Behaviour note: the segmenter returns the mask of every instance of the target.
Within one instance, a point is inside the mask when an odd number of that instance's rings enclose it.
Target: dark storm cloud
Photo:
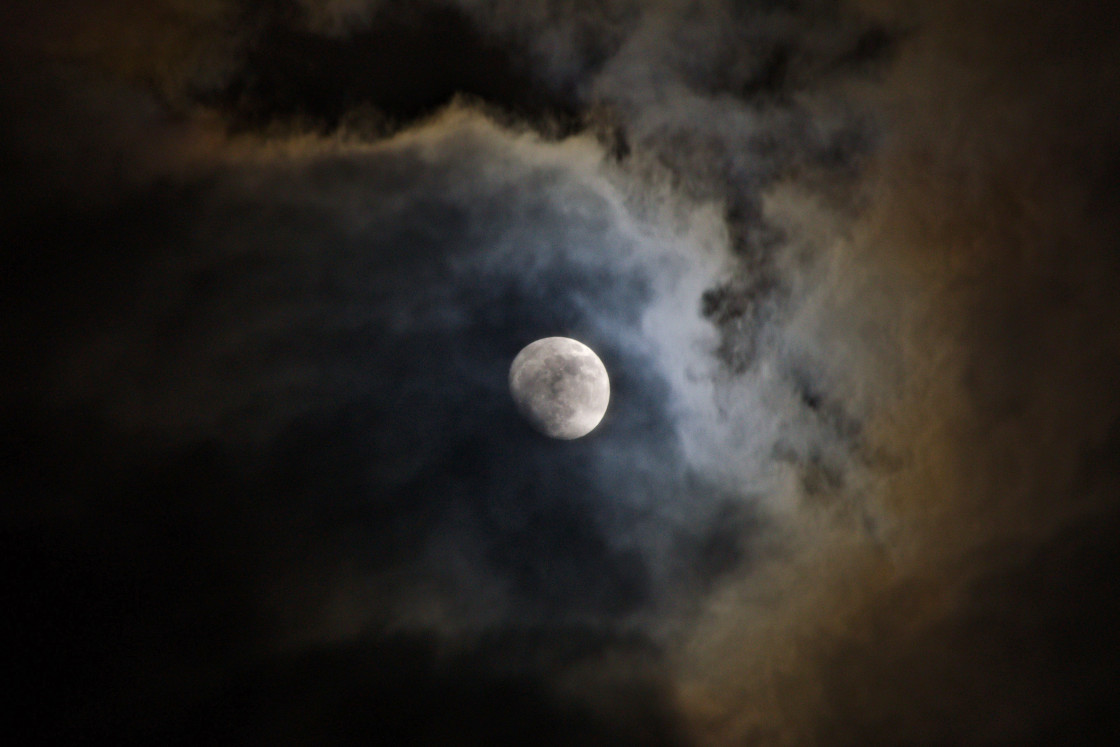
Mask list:
[[[19,613],[20,680],[30,683],[29,730],[135,740],[364,740],[377,728],[465,744],[548,733],[556,743],[842,744],[1106,739],[1115,648],[1091,643],[1114,624],[1115,354],[1115,50],[1105,9],[948,5],[919,12],[879,3],[381,3],[307,0],[302,3],[90,6],[14,11],[3,79],[6,218],[4,446],[20,463],[5,534]],[[612,372],[612,409],[591,439],[547,442],[519,420],[504,387],[507,364],[526,342],[557,333],[590,343]]]
[[[242,66],[212,98],[246,127],[265,127],[287,119],[332,130],[343,124],[392,131],[451,102],[452,98],[466,96],[497,103],[519,118],[530,118],[542,126],[555,125],[571,133],[576,115],[574,98],[540,80],[529,63],[526,50],[488,37],[465,13],[452,6],[430,3],[387,6],[379,10],[369,24],[344,35],[324,35],[293,7],[260,6],[260,31],[246,47]]]

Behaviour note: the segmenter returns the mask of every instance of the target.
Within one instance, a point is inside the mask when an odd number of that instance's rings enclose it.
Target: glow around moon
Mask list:
[[[609,379],[606,368],[595,352],[579,341],[563,337],[551,337],[538,340],[525,347],[512,362],[509,375],[511,393],[520,412],[536,429],[553,438],[570,440],[586,435],[598,425],[606,412],[610,395]]]

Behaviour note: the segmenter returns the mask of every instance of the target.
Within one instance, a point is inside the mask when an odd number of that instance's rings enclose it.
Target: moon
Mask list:
[[[532,342],[520,351],[511,364],[509,378],[511,394],[520,412],[534,428],[553,438],[571,440],[587,435],[600,423],[606,411],[610,395],[609,377],[605,366],[592,349],[577,340],[564,337],[549,337]]]

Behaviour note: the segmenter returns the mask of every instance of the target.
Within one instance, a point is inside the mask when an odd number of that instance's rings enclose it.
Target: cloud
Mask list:
[[[75,691],[126,693],[105,708],[123,715],[138,696],[123,659],[177,671],[152,692],[164,728],[213,709],[249,735],[279,724],[261,698],[285,701],[293,731],[333,729],[351,692],[371,690],[373,713],[394,715],[441,697],[457,706],[433,721],[496,733],[519,726],[478,705],[475,692],[520,699],[524,719],[588,739],[828,744],[1044,738],[1103,712],[1107,677],[1088,644],[1058,645],[1080,621],[1103,630],[1115,616],[1097,576],[1112,568],[1116,351],[1113,252],[1115,53],[1102,16],[1072,8],[1014,14],[1006,4],[917,10],[882,4],[434,4],[409,12],[378,4],[305,2],[248,15],[210,5],[166,53],[116,44],[104,30],[67,36],[69,69],[45,61],[4,83],[18,117],[5,124],[4,154],[28,187],[15,219],[13,266],[7,440],[26,457],[12,553],[28,570],[21,600],[83,566],[111,603],[74,640],[127,620],[124,645],[89,644],[107,668]],[[612,409],[594,438],[557,446],[524,426],[505,392],[506,366],[526,342],[565,333],[590,343],[612,372]],[[139,19],[117,11],[92,24],[143,32],[187,11],[162,6]],[[226,618],[190,667],[189,636]],[[384,40],[396,39],[407,68],[389,75]],[[176,585],[183,563],[200,610],[192,615]],[[1047,696],[1054,682],[1076,682],[1077,704]],[[414,677],[401,695],[370,669]],[[44,570],[43,559],[70,543],[81,549]],[[440,34],[450,39],[444,60],[424,61]],[[129,605],[130,588],[156,600],[151,611]],[[33,653],[52,649],[50,634],[31,636]],[[28,614],[53,620],[52,602]]]
[[[39,280],[71,289],[68,315],[44,319],[23,308],[26,347],[49,335],[53,343],[20,383],[35,404],[14,408],[27,422],[19,442],[30,467],[17,517],[48,548],[94,518],[120,548],[122,565],[143,560],[150,533],[189,532],[216,555],[220,573],[242,578],[248,589],[234,596],[237,617],[267,620],[266,631],[235,630],[196,666],[219,683],[273,648],[374,645],[391,631],[440,636],[469,651],[480,632],[548,628],[532,640],[546,652],[572,628],[609,641],[628,630],[656,651],[662,632],[650,621],[691,599],[745,558],[755,520],[750,499],[709,481],[681,452],[674,419],[691,358],[677,358],[678,344],[700,356],[712,330],[691,309],[719,262],[712,257],[713,212],[659,223],[657,201],[627,191],[625,180],[592,137],[548,144],[532,133],[507,130],[470,108],[454,107],[423,125],[377,143],[318,137],[218,139],[203,160],[161,168],[145,161],[148,146],[114,145],[126,177],[81,211],[50,198],[22,215],[21,235],[31,237],[53,214],[59,238],[79,238],[87,250],[80,272],[64,269]],[[618,407],[592,442],[572,443],[560,452],[518,419],[505,388],[508,361],[527,341],[560,332],[591,342],[612,368]],[[154,621],[122,600],[116,611],[142,638],[171,636],[173,664],[185,642],[157,606]],[[59,429],[71,432],[73,459],[89,472],[43,486],[30,476],[58,463]],[[196,544],[173,542],[142,584],[148,596],[178,598],[158,569],[200,552]],[[97,676],[99,712],[118,713],[137,695],[116,670]],[[614,718],[626,718],[623,691],[635,682],[601,669],[575,679],[597,682],[594,698],[619,705]],[[152,712],[179,719],[169,701],[195,682],[185,674],[152,692],[166,699]],[[162,656],[131,640],[121,647],[143,667],[156,666]],[[95,173],[79,175],[80,192],[106,181]],[[108,288],[87,288],[89,277],[107,277]],[[35,636],[32,650],[47,649],[51,641]],[[199,610],[216,590],[200,589]]]
[[[845,464],[832,512],[864,514],[873,528],[871,545],[833,534],[843,523],[825,522],[825,532],[807,532],[813,551],[771,580],[757,574],[699,626],[685,664],[716,685],[695,695],[700,702],[728,697],[710,727],[714,742],[753,735],[765,741],[840,743],[1045,739],[1091,720],[1090,735],[1113,730],[1092,711],[1105,686],[1092,675],[1081,699],[1046,698],[1042,693],[1092,658],[1093,644],[1077,642],[1052,654],[1068,618],[1052,598],[1051,574],[1060,573],[1079,589],[1069,614],[1093,625],[1112,616],[1103,582],[1115,570],[1099,522],[1112,526],[1115,466],[1098,458],[1116,419],[1114,324],[1118,308],[1105,287],[1113,276],[1112,227],[1098,206],[1116,194],[1106,186],[1115,145],[1100,123],[1114,114],[1089,102],[1113,100],[1115,62],[1089,8],[1048,9],[1037,16],[1004,7],[976,9],[955,5],[927,16],[902,16],[914,29],[883,86],[870,91],[887,137],[857,187],[863,210],[851,221],[822,195],[794,181],[768,193],[763,212],[789,240],[776,252],[792,291],[776,339],[807,363],[819,401],[858,419],[857,462]],[[1012,690],[977,709],[978,690],[1002,690],[1005,673]],[[747,652],[733,665],[720,668],[729,649]]]

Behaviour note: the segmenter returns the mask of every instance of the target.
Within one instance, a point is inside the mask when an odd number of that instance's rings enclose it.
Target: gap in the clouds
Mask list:
[[[221,91],[204,97],[227,113],[235,129],[256,130],[288,125],[331,131],[348,126],[378,134],[388,134],[436,111],[458,97],[477,101],[535,125],[546,134],[563,137],[581,128],[581,120],[574,96],[559,89],[533,73],[527,51],[487,35],[461,10],[433,2],[386,5],[374,12],[367,25],[346,35],[330,36],[310,31],[296,3],[280,0],[246,11],[259,30],[244,47],[240,68]]]

